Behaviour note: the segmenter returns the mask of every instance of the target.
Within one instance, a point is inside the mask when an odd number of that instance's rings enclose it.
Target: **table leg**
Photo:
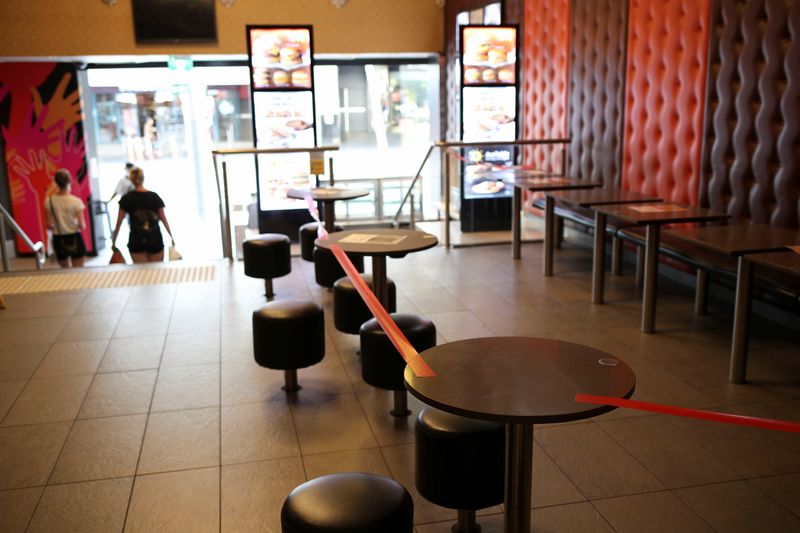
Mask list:
[[[660,226],[656,224],[647,225],[646,232],[645,261],[644,266],[644,286],[642,306],[642,314],[641,331],[645,333],[654,333],[656,301],[656,296],[658,269],[658,254],[660,234]]]
[[[605,239],[606,215],[599,211],[595,211],[594,259],[593,264],[592,294],[591,299],[593,304],[603,304],[604,296],[604,277]]]
[[[551,196],[546,196],[545,205],[545,225],[544,248],[544,263],[543,268],[545,276],[553,276],[553,264],[554,242],[553,244],[555,230],[554,217],[554,200]]]
[[[729,382],[740,384],[745,382],[748,351],[748,322],[751,302],[752,264],[741,255],[738,259],[738,266],[732,340],[729,377]]]
[[[335,215],[334,202],[330,201],[323,202],[324,220],[324,225],[325,229],[329,234],[334,232],[335,224]]]
[[[505,518],[504,533],[530,533],[532,481],[533,439],[533,424],[506,424],[505,493]]]
[[[694,311],[695,315],[704,315],[708,314],[707,306],[708,286],[707,272],[702,269],[696,269],[696,283],[695,296]]]
[[[388,285],[386,267],[386,256],[372,256],[372,266],[373,288],[376,296],[381,304],[388,312],[389,306]]]
[[[611,276],[622,276],[622,263],[623,259],[622,252],[622,242],[620,238],[615,235],[612,239],[612,257]]]
[[[521,211],[522,205],[522,189],[518,187],[514,187],[513,197],[512,218],[512,259],[520,259],[521,255],[521,221],[522,215]]]

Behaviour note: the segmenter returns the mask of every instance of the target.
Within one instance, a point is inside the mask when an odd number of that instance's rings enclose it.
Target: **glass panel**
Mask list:
[[[498,2],[486,5],[484,11],[483,24],[488,25],[500,25],[502,22],[502,6],[501,2]]]

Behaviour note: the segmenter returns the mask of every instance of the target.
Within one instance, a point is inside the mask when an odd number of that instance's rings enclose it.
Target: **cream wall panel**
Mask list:
[[[131,0],[119,0],[114,6],[107,6],[100,0],[3,0],[3,15],[0,19],[0,56],[69,56],[119,54],[245,54],[245,24],[310,24],[314,26],[315,52],[320,53],[442,52],[443,48],[443,11],[434,0],[349,0],[345,6],[337,9],[327,0],[236,0],[232,7],[226,8],[217,0],[218,44],[138,45],[134,41]]]

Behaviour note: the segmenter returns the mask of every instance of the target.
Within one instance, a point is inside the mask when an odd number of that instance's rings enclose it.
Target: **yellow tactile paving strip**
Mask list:
[[[216,267],[212,265],[199,266],[137,269],[125,269],[109,271],[97,271],[83,270],[79,272],[0,277],[0,294],[13,294],[67,291],[140,285],[170,284],[176,283],[208,282],[214,280],[216,275]]]

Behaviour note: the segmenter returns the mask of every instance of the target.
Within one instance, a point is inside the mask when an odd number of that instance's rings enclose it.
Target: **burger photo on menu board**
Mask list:
[[[515,84],[516,54],[516,29],[505,27],[464,27],[463,32],[463,79],[465,85],[478,84]]]
[[[250,48],[253,71],[253,81],[255,89],[265,89],[291,86],[305,88],[311,88],[311,78],[309,68],[311,64],[310,30],[302,28],[289,28],[267,29],[251,28],[250,33]]]

